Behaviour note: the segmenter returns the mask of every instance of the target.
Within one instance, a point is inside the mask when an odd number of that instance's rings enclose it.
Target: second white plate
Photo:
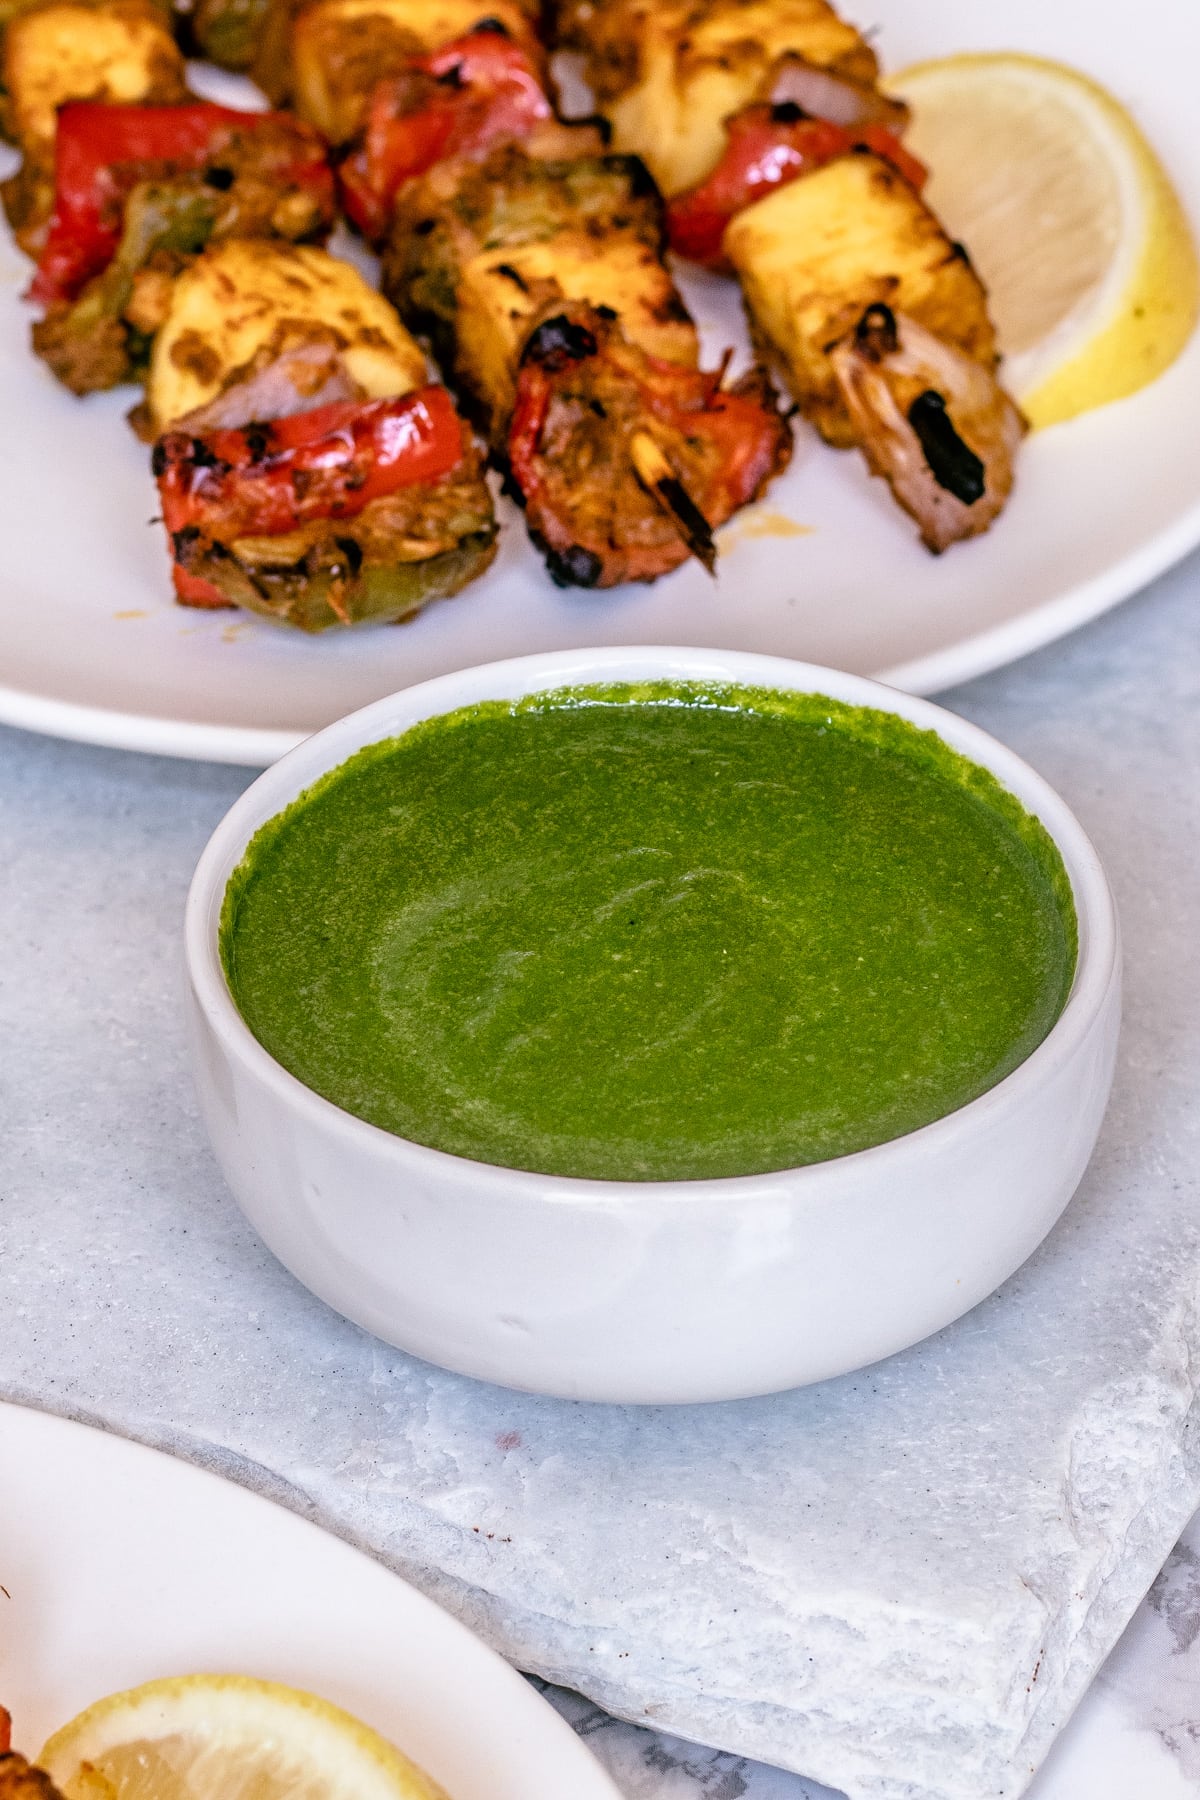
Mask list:
[[[1132,399],[1036,437],[1026,447],[1015,501],[991,534],[936,561],[919,548],[909,524],[854,457],[826,451],[802,428],[794,466],[762,505],[724,531],[719,579],[714,583],[695,565],[656,585],[601,595],[555,591],[509,507],[497,565],[472,589],[405,626],[310,640],[238,614],[194,614],[173,606],[147,455],[122,422],[132,391],[74,402],[28,351],[28,314],[19,299],[29,268],[5,236],[0,252],[0,380],[8,425],[0,445],[0,720],[61,735],[177,755],[263,765],[333,719],[415,680],[495,658],[594,643],[680,643],[790,655],[930,692],[1002,664],[1079,625],[1143,585],[1200,541],[1200,337],[1160,382]],[[1200,8],[1173,0],[1142,0],[1136,32],[1116,0],[976,0],[876,0],[870,13],[886,68],[961,49],[1019,49],[1061,58],[1099,78],[1130,106],[1165,160],[1194,219],[1200,219],[1200,137],[1194,129],[1194,71],[1200,63]],[[711,350],[745,339],[733,286],[701,280],[688,287]]]
[[[460,1800],[619,1800],[617,1792],[578,1738],[519,1675],[449,1615],[383,1567],[302,1519],[188,1464],[84,1426],[0,1403],[0,1699],[12,1714],[15,1746],[32,1756],[51,1732],[100,1696],[155,1677],[197,1672],[243,1673],[292,1683],[348,1708],[395,1742]]]

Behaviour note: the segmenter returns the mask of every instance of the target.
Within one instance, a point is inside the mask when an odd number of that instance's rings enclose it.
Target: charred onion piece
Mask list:
[[[332,327],[325,328],[305,320],[284,321],[271,340],[229,376],[228,383],[214,399],[173,422],[175,427],[191,433],[240,429],[264,420],[280,420],[342,402],[362,401],[365,397],[347,368],[341,335]]]
[[[986,530],[1004,507],[1013,486],[1015,457],[1025,426],[1019,410],[992,373],[973,358],[907,317],[880,304],[867,308],[854,331],[831,350],[831,363],[861,448],[873,473],[887,480],[899,504],[917,521],[925,545],[935,553]]]
[[[760,90],[759,98],[772,103],[793,102],[806,114],[852,130],[870,124],[881,125],[899,136],[909,124],[910,111],[906,104],[883,93],[876,87],[857,81],[812,63],[793,53],[780,56]]]

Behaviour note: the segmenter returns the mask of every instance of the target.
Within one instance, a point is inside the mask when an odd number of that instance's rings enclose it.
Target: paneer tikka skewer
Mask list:
[[[952,241],[920,194],[924,172],[902,145],[906,108],[878,88],[875,52],[824,0],[563,0],[558,17],[559,41],[583,54],[586,74],[619,147],[643,155],[668,194],[668,231],[677,250],[738,275],[759,354],[783,373],[800,410],[830,444],[860,450],[935,552],[988,529],[1009,498],[1024,422],[998,379],[999,356],[984,289],[963,246]]]
[[[425,357],[388,302],[349,265],[319,248],[335,220],[334,183],[323,137],[292,114],[240,112],[191,98],[145,47],[162,27],[151,9],[126,33],[128,0],[117,0],[110,14],[66,0],[42,0],[17,16],[6,37],[10,115],[32,119],[53,87],[53,187],[26,182],[25,244],[39,258],[31,293],[46,311],[34,330],[34,347],[75,393],[144,378],[147,397],[131,416],[142,435],[156,440],[152,460],[171,546],[176,598],[192,607],[240,606],[308,631],[364,621],[397,621],[468,584],[495,556],[496,522],[478,445],[444,388],[428,382]],[[101,28],[80,33],[54,87],[53,44],[72,5]],[[24,140],[36,171],[46,162],[41,136]]]
[[[509,0],[504,12],[481,0],[459,38],[430,43],[443,9],[408,0],[307,0],[275,0],[256,69],[269,92],[336,136],[347,209],[369,236],[384,243],[384,287],[410,326],[424,336],[482,430],[556,582],[590,588],[656,578],[694,555],[714,567],[713,529],[758,495],[789,458],[790,432],[761,370],[726,386],[723,371],[700,371],[697,332],[665,265],[661,200],[641,161],[608,152],[593,125],[564,126],[555,116],[526,15]],[[311,79],[307,45],[341,41],[342,55],[322,58],[319,81]],[[291,51],[266,65],[282,14],[290,19]],[[356,45],[345,37],[347,8],[360,25]]]

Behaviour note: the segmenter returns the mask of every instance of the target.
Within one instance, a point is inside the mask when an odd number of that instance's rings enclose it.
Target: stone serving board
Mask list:
[[[1028,1800],[1200,1800],[1200,1517],[1195,1518],[1026,1792]],[[618,1721],[578,1695],[538,1683],[544,1694],[589,1744],[627,1800],[843,1800],[835,1792],[796,1775]]]
[[[951,697],[951,703],[1024,753],[1073,805],[1105,857],[1123,913],[1128,963],[1127,1023],[1117,1089],[1098,1155],[1078,1197],[1041,1252],[989,1302],[927,1344],[861,1375],[768,1400],[677,1411],[604,1408],[526,1398],[438,1372],[385,1347],[326,1311],[273,1262],[241,1219],[212,1164],[192,1102],[180,1022],[179,914],[195,856],[248,775],[0,733],[3,1138],[0,1159],[0,1392],[164,1446],[270,1494],[368,1548],[448,1605],[514,1661],[628,1718],[791,1769],[864,1800],[986,1800],[1020,1793],[1200,1500],[1200,1456],[1191,1426],[1199,1346],[1200,956],[1196,955],[1200,661],[1193,621],[1200,566],[1196,560],[1087,633]]]

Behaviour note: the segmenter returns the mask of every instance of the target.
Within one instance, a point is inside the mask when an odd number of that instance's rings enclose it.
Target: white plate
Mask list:
[[[0,1698],[12,1713],[15,1745],[33,1755],[51,1732],[100,1696],[154,1677],[195,1672],[234,1672],[281,1680],[316,1692],[356,1713],[404,1749],[460,1800],[619,1800],[616,1790],[574,1733],[514,1670],[441,1609],[369,1558],[287,1511],[185,1463],[84,1426],[0,1403]]]
[[[1200,336],[1161,381],[1130,400],[1038,436],[1026,447],[1015,501],[991,534],[936,561],[918,547],[909,524],[853,456],[833,454],[802,430],[793,467],[758,511],[758,531],[746,517],[727,528],[716,584],[695,565],[656,585],[601,595],[555,591],[509,510],[496,567],[468,592],[406,626],[311,640],[232,613],[206,616],[177,609],[168,598],[167,563],[145,451],[121,424],[132,391],[74,402],[27,351],[28,316],[17,298],[29,269],[6,239],[0,249],[0,382],[7,423],[0,445],[0,720],[57,734],[176,755],[265,764],[316,728],[403,685],[450,670],[516,654],[595,643],[681,643],[785,654],[930,692],[1004,663],[1072,629],[1134,591],[1200,542]],[[1194,126],[1195,71],[1200,65],[1200,9],[1193,0],[1142,0],[1133,30],[1127,8],[1109,0],[846,0],[846,9],[874,26],[886,67],[962,48],[1015,48],[1067,59],[1106,83],[1130,106],[1162,154],[1194,218],[1200,218],[1200,136]],[[687,284],[711,348],[743,335],[732,284],[703,280]],[[775,515],[807,529],[805,535],[771,535]]]

